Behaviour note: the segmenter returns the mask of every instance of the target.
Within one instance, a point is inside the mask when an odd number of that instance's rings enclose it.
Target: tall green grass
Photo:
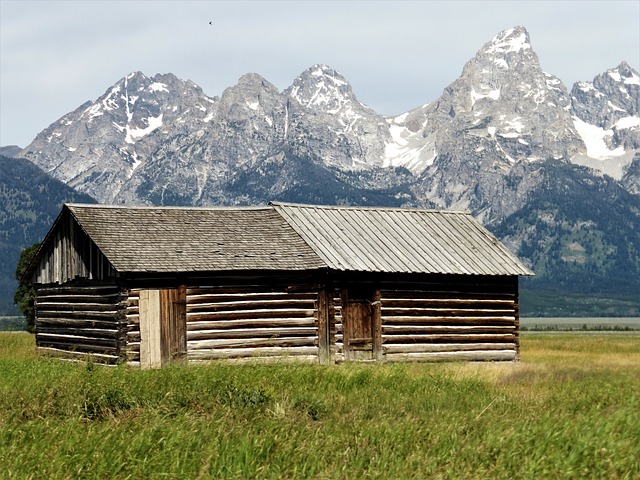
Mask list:
[[[363,365],[234,365],[174,366],[152,372],[35,357],[32,337],[27,334],[1,334],[0,339],[0,462],[3,478],[178,478],[296,478],[340,479],[347,478],[634,478],[640,477],[640,335],[523,335],[522,359],[519,363]]]

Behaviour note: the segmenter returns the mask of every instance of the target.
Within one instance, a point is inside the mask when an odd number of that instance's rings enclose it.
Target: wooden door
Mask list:
[[[342,311],[344,358],[348,361],[362,361],[378,359],[381,355],[381,322],[379,292],[371,289],[348,289],[342,291]]]
[[[140,291],[139,302],[140,334],[141,334],[140,357],[141,368],[158,368],[185,357],[186,353],[186,288],[182,287],[175,289],[148,289]]]

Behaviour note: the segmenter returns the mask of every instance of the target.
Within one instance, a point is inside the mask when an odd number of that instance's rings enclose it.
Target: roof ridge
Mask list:
[[[310,208],[329,210],[362,210],[385,211],[419,212],[430,213],[453,214],[458,214],[471,215],[471,212],[462,210],[429,209],[416,207],[395,207],[373,206],[341,205],[327,205],[307,204],[283,202],[275,202],[273,201],[268,203],[270,206],[279,207]]]
[[[64,205],[68,207],[93,208],[97,208],[123,210],[179,210],[202,211],[254,211],[273,210],[273,207],[267,205],[245,206],[163,206],[133,205],[94,204],[73,203],[65,203]]]

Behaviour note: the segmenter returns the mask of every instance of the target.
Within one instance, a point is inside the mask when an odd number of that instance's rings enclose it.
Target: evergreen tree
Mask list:
[[[24,249],[23,249],[16,267],[15,276],[16,280],[20,282],[14,294],[14,302],[18,307],[19,311],[24,315],[26,322],[26,328],[28,332],[35,333],[35,302],[36,294],[35,289],[31,281],[27,279],[21,281],[24,274],[32,259],[40,246],[40,243],[36,243]]]

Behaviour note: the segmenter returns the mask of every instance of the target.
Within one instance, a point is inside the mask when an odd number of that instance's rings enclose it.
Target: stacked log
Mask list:
[[[480,361],[513,360],[518,356],[518,316],[517,291],[500,285],[471,285],[431,287],[422,289],[412,286],[405,289],[385,289],[381,290],[382,339],[384,356],[387,361],[410,361],[473,360]]]
[[[315,305],[318,293],[298,288],[294,291],[258,285],[250,286],[200,286],[187,289],[187,357],[190,362],[216,359],[253,360],[269,360],[290,357],[297,360],[318,361],[318,320]]]
[[[124,348],[126,344],[126,293],[116,285],[78,286],[40,288],[37,293],[36,306],[37,311],[36,332],[36,347],[39,352],[57,356],[86,360],[91,359],[98,362],[114,364],[124,361]]]
[[[133,366],[140,366],[140,343],[141,339],[140,330],[139,305],[139,299],[140,289],[131,289],[129,292],[126,304],[126,320],[127,324],[126,331],[126,355],[127,363]]]

